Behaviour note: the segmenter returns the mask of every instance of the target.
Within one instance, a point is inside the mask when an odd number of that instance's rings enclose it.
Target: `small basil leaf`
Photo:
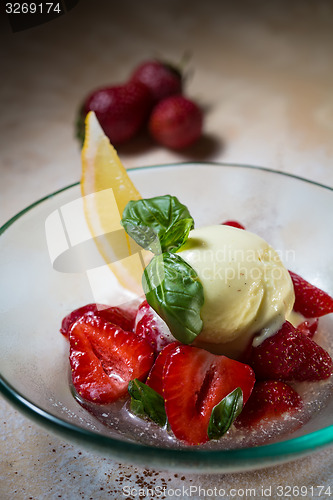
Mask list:
[[[166,252],[161,255],[155,256],[150,262],[144,271],[143,280],[143,288],[148,302],[151,306],[167,324],[173,336],[182,343],[189,344],[198,336],[202,329],[203,324],[200,313],[204,300],[204,294],[202,285],[195,270],[178,255],[168,252]]]
[[[166,425],[167,420],[163,397],[150,387],[136,379],[130,381],[128,387],[128,391],[131,396],[131,411],[135,414],[140,417],[148,416],[152,420],[159,425],[163,427]]]
[[[130,201],[126,206],[123,212],[121,223],[128,234],[141,246],[146,249],[151,250],[154,254],[159,254],[165,251],[175,251],[181,247],[186,240],[191,229],[194,229],[194,222],[186,206],[180,203],[176,197],[168,195],[153,198]]]
[[[209,439],[218,439],[224,435],[228,430],[237,416],[241,413],[243,406],[243,395],[242,391],[240,387],[238,387],[224,398],[213,408],[210,419],[208,427],[208,435]]]
[[[146,415],[143,403],[142,402],[137,400],[132,397],[131,398],[130,407],[130,411],[137,416],[141,418],[144,418]]]

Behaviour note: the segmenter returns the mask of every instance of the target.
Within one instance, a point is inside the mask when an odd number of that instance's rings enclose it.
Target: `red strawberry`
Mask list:
[[[189,146],[198,140],[202,133],[203,119],[203,113],[196,103],[180,95],[175,95],[162,100],[153,109],[149,121],[149,130],[153,138],[159,143],[171,149],[181,149]]]
[[[212,354],[202,349],[186,345],[182,345],[170,351],[167,357],[163,373],[163,392],[168,420],[174,435],[179,439],[183,440],[192,445],[203,443],[208,440],[208,426],[213,407],[219,403],[222,399],[238,387],[242,389],[244,403],[248,399],[252,390],[255,380],[253,372],[249,366],[226,357]]]
[[[150,93],[146,86],[138,82],[130,82],[123,85],[114,86],[98,89],[91,93],[86,99],[83,106],[83,117],[90,111],[94,111],[101,126],[113,145],[118,145],[127,141],[132,138],[141,130],[147,119],[151,109],[152,103]],[[77,126],[82,127],[81,121]]]
[[[235,421],[235,427],[252,427],[261,423],[265,420],[271,420],[276,419],[287,413],[294,413],[302,408],[302,399],[295,390],[285,383],[280,381],[263,381],[256,383],[248,401],[243,410]]]
[[[156,353],[160,352],[165,346],[175,340],[166,324],[151,307],[145,299],[140,305],[137,314],[135,324],[135,333],[139,336],[146,339],[153,347]]]
[[[294,310],[301,313],[306,318],[320,317],[327,314],[333,313],[333,298],[331,297],[325,292],[311,284],[298,275],[290,271],[289,272],[294,285],[295,295],[295,299]]]
[[[307,336],[295,329],[289,322],[285,322],[277,333],[263,341],[258,347],[252,347],[249,359],[247,361],[254,370],[258,379],[277,379],[287,381],[310,381],[326,379],[331,376],[333,365],[332,360],[329,354],[320,346]]]
[[[118,307],[111,307],[106,305],[91,303],[74,310],[63,319],[60,331],[66,338],[69,334],[69,330],[72,324],[77,321],[80,317],[87,314],[92,316],[95,315],[102,317],[111,323],[118,326],[127,331],[133,331],[135,319],[136,311],[122,309]]]
[[[164,367],[168,354],[174,349],[181,344],[176,341],[169,344],[165,347],[160,352],[157,357],[154,364],[151,369],[146,381],[146,384],[157,392],[163,397],[163,373]]]
[[[312,319],[306,320],[297,326],[297,330],[310,338],[312,338],[316,332],[318,327],[319,320],[318,318],[314,318]]]
[[[73,384],[78,393],[86,400],[101,404],[111,403],[126,395],[129,381],[136,378],[144,380],[153,364],[154,354],[152,348],[144,339],[140,339],[132,332],[125,331],[100,317],[87,314],[83,316],[71,327],[69,336],[70,342],[70,360]]]
[[[176,94],[180,94],[182,91],[182,76],[179,70],[172,65],[156,60],[149,60],[140,64],[133,72],[130,81],[139,82],[147,86],[151,93],[154,103],[155,103],[169,96]]]
[[[222,225],[226,225],[241,229],[245,230],[245,227],[243,225],[236,221],[230,220],[228,220],[224,222],[223,221]]]

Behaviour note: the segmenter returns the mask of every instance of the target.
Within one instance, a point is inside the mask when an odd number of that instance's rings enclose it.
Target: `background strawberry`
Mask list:
[[[104,404],[113,402],[126,395],[129,381],[135,379],[144,380],[152,366],[154,358],[154,352],[150,345],[143,339],[138,338],[134,333],[125,331],[113,325],[103,318],[95,315],[86,314],[73,324],[69,332],[70,348],[70,361],[73,385],[82,398],[95,403]]]
[[[295,294],[295,299],[294,310],[301,313],[306,318],[320,317],[327,314],[333,313],[333,298],[331,297],[325,292],[311,284],[294,272],[289,271],[294,286]]]
[[[293,327],[289,322],[285,322],[277,333],[263,341],[258,347],[252,347],[249,358],[247,361],[254,370],[258,379],[275,379],[287,381],[309,381],[322,380],[328,378],[332,373],[333,364],[330,355],[320,346],[310,338]]]
[[[249,397],[255,381],[253,370],[249,366],[226,357],[212,354],[202,349],[186,345],[181,345],[172,350],[166,357],[163,373],[163,393],[168,421],[175,436],[189,444],[194,445],[206,442],[208,438],[208,427],[213,407],[239,386],[243,392],[243,398],[244,404]]]
[[[235,421],[235,427],[251,427],[256,426],[266,420],[270,421],[278,418],[287,413],[294,413],[302,408],[303,404],[301,398],[295,390],[285,383],[280,381],[264,381],[256,383],[248,401],[243,410]]]
[[[175,95],[162,100],[152,110],[148,124],[150,133],[157,142],[171,149],[181,149],[189,146],[198,140],[202,133],[203,119],[203,115],[202,111],[194,101],[188,99],[181,95]]]
[[[180,71],[173,65],[157,60],[148,60],[143,62],[137,67],[136,67],[131,76],[130,81],[139,82],[147,86],[147,87],[151,93],[154,104],[167,97],[176,94],[181,94],[182,90],[182,76]]]
[[[131,81],[123,85],[113,86],[98,89],[94,91],[86,98],[81,110],[77,125],[77,134],[79,138],[84,137],[84,118],[89,111],[94,111],[101,126],[113,145],[118,145],[127,141],[135,136],[141,129],[146,122],[152,106],[152,98],[149,90],[143,83]]]

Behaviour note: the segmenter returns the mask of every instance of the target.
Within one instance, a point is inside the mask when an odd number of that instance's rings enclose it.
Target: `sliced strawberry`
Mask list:
[[[166,324],[148,303],[145,299],[140,305],[136,316],[135,325],[135,333],[139,336],[147,340],[153,347],[156,353],[158,353],[167,345],[175,340]]]
[[[64,336],[68,337],[70,328],[72,324],[85,314],[96,315],[101,317],[127,331],[133,331],[135,322],[136,310],[130,309],[126,310],[118,307],[112,307],[105,305],[93,303],[81,307],[71,312],[63,319],[60,331]]]
[[[236,228],[245,230],[245,227],[237,221],[232,220],[228,220],[224,222],[223,221],[222,225],[226,225],[231,226]]]
[[[311,284],[294,272],[289,271],[294,286],[295,294],[295,299],[294,310],[301,313],[306,318],[320,317],[327,314],[333,313],[333,298],[325,292]]]
[[[176,341],[169,344],[162,349],[158,355],[153,366],[152,367],[146,381],[146,384],[157,392],[163,397],[163,373],[164,367],[168,354],[174,349],[181,344],[177,341]]]
[[[115,401],[127,394],[127,389],[129,381],[135,378],[144,380],[154,361],[154,352],[150,345],[143,339],[138,338],[133,332],[125,331],[109,322],[103,318],[96,315],[86,314],[73,324],[69,332],[70,348],[70,362],[72,370],[72,378],[73,384],[78,393],[85,399],[96,403],[105,404]]]
[[[243,393],[243,401],[246,402],[250,395],[255,381],[254,373],[250,366],[230,359],[226,357],[212,354],[202,349],[186,345],[181,345],[172,350],[167,356],[163,374],[163,393],[168,421],[175,436],[189,444],[194,445],[206,442],[208,438],[208,427],[213,407],[219,403],[236,388],[240,387]]]
[[[306,320],[297,326],[297,330],[304,334],[305,335],[310,338],[312,338],[316,332],[318,327],[319,319],[317,318],[313,318]]]
[[[301,398],[295,390],[285,383],[280,381],[262,381],[256,383],[249,399],[242,412],[235,421],[235,427],[253,427],[267,420],[271,421],[278,418],[287,413],[294,413],[302,408],[303,404]]]
[[[252,348],[248,362],[255,372],[258,379],[274,379],[288,381],[312,381],[325,379],[331,376],[333,364],[330,355],[320,346],[310,338],[293,327],[289,322],[285,322],[277,333],[263,341],[259,346]]]

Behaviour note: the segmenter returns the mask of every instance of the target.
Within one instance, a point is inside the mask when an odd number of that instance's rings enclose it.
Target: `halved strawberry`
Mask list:
[[[258,346],[252,348],[249,358],[247,361],[254,370],[258,379],[272,379],[288,381],[309,381],[322,380],[330,377],[332,373],[333,363],[329,354],[320,346],[310,338],[293,327],[290,323],[286,321],[278,332],[265,340]]]
[[[292,414],[301,409],[303,405],[302,400],[298,393],[286,383],[279,381],[271,381],[265,381],[257,382],[245,407],[235,421],[235,427],[251,427],[256,426],[266,420],[271,421],[278,418],[287,413]]]
[[[310,338],[312,338],[316,332],[318,327],[319,319],[317,318],[312,318],[302,322],[302,323],[297,326],[297,330],[299,331]]]
[[[232,220],[228,220],[224,222],[223,221],[222,225],[226,225],[240,229],[246,230],[245,229],[245,228],[242,224],[237,221]]]
[[[158,353],[167,345],[175,340],[166,324],[148,303],[145,299],[140,305],[137,312],[135,323],[135,333],[139,336],[147,340],[153,347],[156,353]]]
[[[295,299],[294,310],[301,313],[306,318],[320,317],[327,314],[333,313],[333,298],[325,292],[305,280],[294,272],[289,271],[294,286],[295,294]]]
[[[138,338],[133,332],[125,331],[109,322],[103,318],[96,315],[86,314],[73,324],[69,332],[70,348],[70,363],[72,371],[72,379],[74,387],[82,398],[97,403],[104,404],[113,402],[126,395],[129,381],[136,378],[144,380],[153,364],[154,352],[150,345],[143,339]]]
[[[170,351],[167,357],[163,373],[163,393],[168,421],[175,436],[191,445],[195,445],[206,442],[208,438],[208,426],[213,408],[224,398],[237,388],[240,387],[243,393],[244,404],[249,397],[255,381],[254,373],[250,366],[230,359],[226,357],[212,354],[202,349],[186,345],[181,345]]]
[[[168,354],[174,349],[181,344],[177,341],[176,341],[169,344],[162,349],[158,355],[150,371],[146,381],[146,384],[157,392],[163,397],[163,373],[164,367]]]
[[[74,310],[63,319],[60,331],[64,336],[68,337],[70,328],[72,324],[85,314],[96,315],[101,317],[127,331],[133,331],[135,322],[136,310],[130,309],[126,310],[118,307],[111,307],[106,305],[91,303]]]

